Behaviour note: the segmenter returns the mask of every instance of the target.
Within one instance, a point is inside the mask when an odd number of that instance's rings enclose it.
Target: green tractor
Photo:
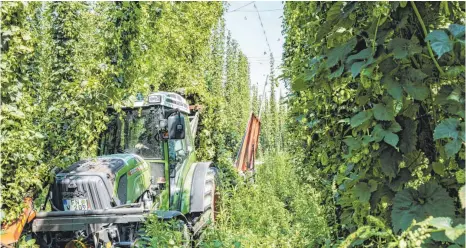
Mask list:
[[[185,230],[190,230],[191,234],[198,234],[203,227],[214,220],[216,170],[210,162],[196,162],[194,151],[194,141],[197,128],[198,112],[192,114],[189,106],[184,98],[175,93],[160,92],[150,94],[146,99],[135,102],[132,107],[125,107],[120,111],[109,109],[110,122],[100,141],[98,157],[80,161],[57,173],[48,193],[45,205],[50,202],[51,211],[38,212],[32,223],[32,231],[41,247],[77,247],[81,245],[93,247],[131,247],[135,245],[139,236],[138,232],[150,215],[156,215],[162,219],[174,219],[183,220]]]

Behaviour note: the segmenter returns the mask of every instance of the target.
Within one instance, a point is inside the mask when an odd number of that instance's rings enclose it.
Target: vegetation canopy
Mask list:
[[[327,2],[284,2],[282,32],[285,37],[283,61],[276,61],[270,53],[269,95],[261,95],[258,85],[251,85],[249,62],[238,43],[226,29],[223,15],[228,6],[217,2],[1,2],[1,153],[1,219],[3,224],[11,223],[22,212],[24,196],[34,196],[40,203],[45,187],[53,181],[54,168],[64,168],[81,159],[95,156],[99,150],[99,139],[110,121],[107,109],[111,105],[117,112],[138,94],[146,95],[152,91],[182,92],[191,104],[203,105],[195,142],[197,159],[205,161],[211,160],[219,170],[217,220],[192,242],[199,247],[465,247],[465,5],[456,1],[430,2],[375,2],[353,1]],[[261,115],[261,130],[256,171],[239,176],[232,165],[251,112]],[[143,240],[154,247],[179,247],[187,242],[184,226],[177,221],[163,222],[154,217],[145,222]],[[287,86],[286,98],[278,89],[280,82]],[[276,64],[281,65],[283,75],[275,75]],[[33,246],[35,241],[26,241],[23,246]]]

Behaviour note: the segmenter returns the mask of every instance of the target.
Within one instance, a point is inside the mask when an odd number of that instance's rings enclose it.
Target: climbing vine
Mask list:
[[[337,240],[357,230],[359,226],[367,224],[369,215],[377,216],[396,235],[410,228],[412,221],[420,222],[430,216],[447,218],[454,225],[464,223],[464,212],[461,208],[458,196],[459,189],[464,183],[464,79],[464,6],[458,2],[286,2],[284,17],[284,32],[286,36],[284,57],[285,77],[293,93],[289,98],[290,114],[289,131],[294,134],[289,146],[293,149],[302,148],[301,154],[297,155],[298,170],[303,181],[320,188],[327,196],[323,203],[328,206],[328,222],[335,228],[333,240]],[[425,244],[437,245],[446,242],[464,245],[464,238],[457,236],[445,237],[446,232],[422,238]],[[370,238],[367,234],[351,240],[350,245],[360,244],[385,246],[388,239]]]
[[[80,159],[95,156],[98,148],[97,142],[109,119],[105,112],[109,105],[119,108],[132,99],[138,93],[146,94],[151,91],[181,91],[189,97],[190,103],[203,105],[198,140],[200,159],[220,161],[225,164],[233,159],[232,149],[237,147],[250,110],[249,97],[249,72],[247,60],[233,40],[227,45],[222,17],[224,9],[223,3],[145,2],[1,2],[1,101],[1,195],[1,223],[7,223],[15,219],[22,210],[22,199],[27,196],[37,196],[43,186],[50,182],[52,169],[66,167]],[[227,46],[233,53],[230,60],[224,61]],[[225,82],[224,66],[232,68]],[[226,121],[228,115],[235,116],[234,120]]]

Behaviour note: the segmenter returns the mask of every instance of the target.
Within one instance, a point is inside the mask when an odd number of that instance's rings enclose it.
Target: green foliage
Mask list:
[[[222,3],[116,2],[39,2],[35,3],[10,2],[1,4],[2,17],[1,21],[2,53],[1,71],[2,97],[1,135],[0,144],[2,148],[1,175],[2,179],[1,194],[2,222],[9,222],[17,217],[22,209],[23,197],[37,194],[50,178],[49,173],[53,167],[63,168],[80,159],[97,155],[99,134],[107,127],[106,108],[111,105],[118,109],[133,98],[138,92],[144,95],[153,90],[175,91],[184,87],[186,95],[195,96],[192,103],[203,105],[199,132],[196,143],[199,147],[197,156],[204,160],[214,160],[228,171],[231,166],[232,151],[238,146],[250,110],[249,95],[249,75],[247,60],[236,45],[234,53],[226,63],[226,67],[231,67],[228,77],[223,87],[225,46],[224,24],[221,18],[224,10]],[[233,43],[227,46],[232,49]],[[226,87],[228,92],[223,96]]]
[[[140,247],[187,247],[190,242],[189,231],[186,226],[182,220],[175,220],[165,221],[158,219],[156,215],[152,215],[146,222],[143,227],[139,231],[141,234],[136,243]]]
[[[279,132],[284,129],[284,120],[286,117],[286,110],[283,103],[281,101],[281,96],[278,97],[279,101],[277,102],[276,90],[278,85],[278,78],[274,74],[275,64],[273,55],[271,53],[270,58],[270,74],[268,75],[268,79],[267,86],[270,85],[270,96],[262,96],[261,101],[264,101],[264,105],[262,110],[261,121],[261,129],[259,139],[260,139],[259,150],[260,153],[272,153],[280,151],[284,145],[283,144],[283,132]]]
[[[421,221],[430,216],[439,217],[454,217],[455,211],[454,203],[452,198],[448,196],[448,193],[442,187],[435,183],[428,183],[419,187],[419,190],[408,189],[398,192],[393,200],[393,209],[391,215],[394,232],[396,233],[400,230],[404,231],[409,227],[413,220]]]
[[[328,235],[328,228],[323,215],[323,208],[319,206],[320,198],[319,192],[307,185],[303,185],[299,182],[293,166],[290,162],[289,155],[281,153],[264,157],[265,162],[258,167],[254,183],[250,182],[248,178],[238,183],[235,188],[222,191],[220,211],[217,216],[216,225],[208,229],[197,245],[200,247],[313,247],[322,242]]]
[[[333,228],[329,244],[338,243],[344,236],[352,239],[346,246],[371,245],[386,246],[390,243],[406,247],[408,231],[396,237],[388,229],[405,230],[411,225],[411,220],[422,221],[430,215],[437,217],[449,217],[454,221],[464,221],[464,212],[459,210],[459,200],[448,196],[457,193],[464,180],[460,179],[464,172],[464,72],[464,30],[462,23],[464,9],[459,2],[438,3],[372,2],[286,2],[284,13],[284,33],[286,37],[284,48],[284,78],[290,87],[288,132],[292,138],[287,146],[297,157],[297,172],[304,181],[322,192],[323,204],[334,205],[334,212],[327,214],[327,221]],[[376,216],[389,228],[375,229],[370,226],[369,215]],[[437,197],[444,200],[431,201],[421,195]],[[428,242],[449,242],[453,240],[442,241],[434,240]],[[402,218],[401,213],[412,214]],[[418,240],[409,243],[415,246]]]
[[[380,247],[398,247],[402,248],[415,247],[433,246],[430,238],[439,233],[446,233],[446,241],[452,242],[457,241],[459,237],[465,233],[464,226],[463,224],[459,224],[453,227],[451,218],[439,217],[436,218],[430,217],[420,222],[413,221],[404,232],[397,236],[395,236],[389,228],[379,219],[373,216],[368,216],[366,221],[370,224],[360,227],[359,227],[357,231],[349,235],[338,247],[342,248],[360,245],[364,243],[368,243],[368,245]],[[448,247],[460,247],[457,243]]]

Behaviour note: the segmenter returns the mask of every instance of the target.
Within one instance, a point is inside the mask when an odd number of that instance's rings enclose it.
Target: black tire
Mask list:
[[[207,203],[209,205],[205,206],[204,212],[210,211],[210,215],[209,215],[211,223],[215,223],[216,211],[216,204],[217,196],[216,198],[217,173],[216,168],[212,167],[210,167],[207,173],[205,186],[204,199]]]
[[[201,231],[206,227],[215,223],[215,220],[217,211],[216,204],[218,199],[217,194],[216,188],[217,184],[217,169],[214,167],[209,167],[206,177],[204,190],[204,212],[195,214],[191,216],[192,227],[194,237],[199,237]]]

